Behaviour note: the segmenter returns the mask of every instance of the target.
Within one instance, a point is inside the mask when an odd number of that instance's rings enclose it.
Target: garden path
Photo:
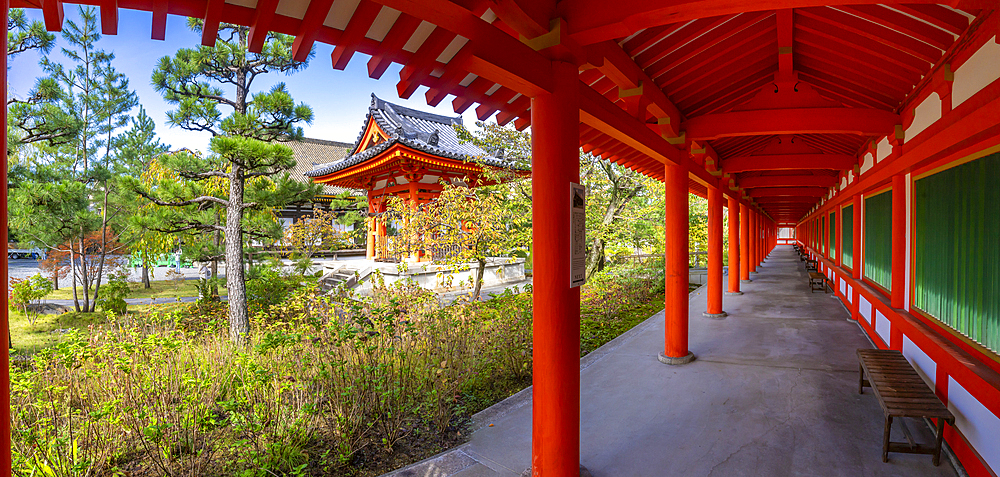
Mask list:
[[[664,323],[661,312],[581,360],[581,462],[597,477],[809,475],[854,476],[956,476],[949,458],[934,468],[930,456],[890,454],[889,463],[881,463],[882,412],[873,394],[858,395],[856,349],[873,347],[847,311],[832,294],[809,293],[805,270],[791,246],[778,246],[750,283],[742,284],[744,296],[724,296],[724,308],[730,315],[723,320],[704,319],[704,286],[690,295],[690,348],[697,358],[693,363],[675,367],[662,364],[655,359],[663,347]],[[531,438],[530,388],[477,415],[471,440],[458,448],[388,475],[394,476],[454,477],[519,476],[530,464]],[[910,420],[907,425],[918,442],[932,437],[924,423]],[[892,440],[905,440],[899,425],[894,426]]]

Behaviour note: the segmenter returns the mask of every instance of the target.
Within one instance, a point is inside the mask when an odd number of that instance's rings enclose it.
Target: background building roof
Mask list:
[[[342,170],[364,162],[398,143],[437,156],[468,162],[477,162],[488,166],[518,169],[523,168],[505,160],[499,152],[490,153],[471,143],[463,142],[458,136],[455,126],[463,125],[461,116],[452,117],[419,111],[385,101],[372,94],[372,98],[369,109],[358,137],[352,149],[356,150],[363,139],[369,121],[373,119],[388,137],[384,142],[371,146],[357,154],[323,164],[304,174],[310,177],[318,177]]]

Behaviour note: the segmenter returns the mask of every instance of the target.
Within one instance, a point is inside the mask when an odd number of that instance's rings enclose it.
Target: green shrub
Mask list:
[[[99,290],[100,296],[97,303],[106,314],[120,316],[125,314],[127,310],[127,304],[125,300],[131,290],[127,281],[125,272],[111,275],[108,283],[101,286]]]

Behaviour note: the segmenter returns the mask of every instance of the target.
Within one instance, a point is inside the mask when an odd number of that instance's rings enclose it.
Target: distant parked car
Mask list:
[[[46,255],[43,249],[35,248],[26,248],[23,244],[13,243],[8,243],[7,252],[9,259],[33,259],[37,260],[44,259]]]

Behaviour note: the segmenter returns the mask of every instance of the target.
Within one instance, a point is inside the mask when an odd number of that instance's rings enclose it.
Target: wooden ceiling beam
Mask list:
[[[766,187],[789,187],[798,186],[821,187],[831,187],[836,184],[837,178],[833,176],[817,175],[775,175],[773,176],[763,176],[747,177],[739,179],[739,185],[746,189]]]
[[[260,53],[265,42],[275,15],[277,6],[279,0],[259,0],[254,11],[254,16],[250,28],[247,40],[247,46],[249,52],[256,53]]]
[[[305,61],[311,52],[320,28],[328,15],[334,0],[311,0],[309,3],[292,46],[292,56],[295,61]]]
[[[728,136],[750,136],[772,134],[827,134],[836,133],[857,134],[865,136],[882,136],[894,133],[896,126],[902,124],[901,117],[897,114],[887,111],[876,109],[842,108],[797,108],[793,109],[754,110],[702,115],[689,119],[682,124],[682,129],[687,132],[687,140],[711,140]]]
[[[839,154],[781,154],[779,155],[754,155],[731,157],[722,160],[722,170],[726,173],[734,174],[743,172],[754,171],[797,170],[820,169],[843,170],[852,168],[857,162],[857,158],[851,155]]]
[[[339,41],[331,54],[331,63],[334,70],[344,70],[357,50],[357,45],[365,36],[381,10],[382,6],[367,0],[361,0],[347,24]]]
[[[827,188],[815,187],[773,187],[771,188],[758,188],[749,190],[748,195],[753,198],[775,196],[802,196],[823,197],[829,192]]]

